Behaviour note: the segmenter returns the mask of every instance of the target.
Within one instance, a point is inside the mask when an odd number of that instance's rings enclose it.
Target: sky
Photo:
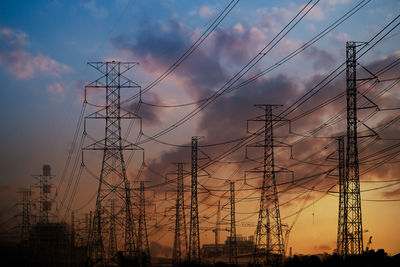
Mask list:
[[[85,85],[99,77],[99,73],[86,63],[93,61],[131,61],[139,63],[128,76],[144,88],[161,75],[198,39],[231,1],[215,1],[154,0],[16,1],[0,2],[0,88],[2,123],[0,134],[3,152],[0,156],[0,206],[3,222],[19,211],[15,204],[19,199],[18,190],[36,182],[32,175],[40,173],[43,164],[51,164],[59,198],[71,197],[66,185],[76,183],[69,167],[62,184],[61,179],[72,143],[82,105]],[[253,104],[281,104],[273,113],[278,114],[315,86],[345,61],[346,41],[367,42],[399,14],[400,2],[393,0],[352,1],[348,0],[322,0],[278,43],[234,85],[238,84],[272,66],[277,67],[252,82],[223,94],[187,121],[153,141],[143,136],[138,140],[139,124],[135,124],[127,139],[140,145],[144,150],[145,167],[141,177],[137,177],[142,161],[140,153],[136,153],[128,167],[127,173],[130,180],[147,180],[149,185],[158,185],[164,181],[163,175],[174,170],[172,163],[179,161],[190,162],[190,136],[202,136],[199,145],[216,144],[246,136],[246,120],[262,114]],[[143,135],[152,136],[174,124],[200,105],[199,100],[207,98],[219,89],[238,72],[272,40],[308,1],[242,1],[238,2],[218,26],[172,73],[142,96],[143,103],[137,114],[143,118]],[[372,248],[383,248],[392,255],[400,253],[400,231],[396,224],[400,217],[399,201],[400,197],[398,153],[395,140],[399,135],[398,110],[377,110],[369,108],[359,111],[359,136],[371,135],[369,128],[379,132],[380,139],[369,137],[359,139],[360,174],[364,232],[364,247],[369,236],[373,236]],[[287,124],[273,131],[277,139],[291,145],[291,148],[276,148],[276,165],[293,170],[295,179],[324,172],[335,166],[337,143],[331,137],[346,135],[345,99],[342,95],[313,113],[301,114],[346,91],[345,77],[343,73],[287,117],[291,122],[291,130]],[[333,251],[336,245],[338,203],[335,171],[330,176],[322,175],[295,186],[279,186],[282,221],[289,226],[293,224],[296,211],[305,206],[290,233],[289,245],[295,253],[309,254]],[[245,236],[254,234],[258,205],[259,192],[251,188],[260,184],[260,179],[252,179],[249,186],[243,182],[244,172],[255,167],[254,161],[245,160],[245,149],[241,148],[204,170],[212,176],[199,177],[203,189],[199,189],[201,244],[213,243],[213,233],[207,229],[215,225],[217,200],[223,203],[222,222],[228,223],[228,179],[236,181],[238,234]],[[174,186],[163,186],[147,193],[149,207],[149,241],[169,247],[173,244],[173,224]],[[396,28],[359,59],[358,76],[367,78],[400,57],[400,28]],[[398,107],[400,95],[397,83],[387,89],[395,80],[377,82],[371,79],[360,86],[359,105],[371,107],[370,99],[382,109]],[[71,205],[80,215],[94,208],[93,196],[99,183],[88,172],[84,172]],[[346,20],[305,50],[283,64],[273,65],[317,35],[361,2],[364,6]],[[101,153],[84,152],[86,168],[99,175],[101,163]],[[233,147],[234,143],[201,147],[203,153],[214,158]],[[93,137],[100,138],[104,132],[102,124],[89,122],[88,129]],[[396,65],[379,76],[379,80],[397,78],[400,68]],[[88,91],[87,99],[90,104],[102,105],[102,93]],[[255,160],[262,155],[260,150],[249,148],[248,157]],[[287,175],[277,174],[278,185],[292,179]],[[134,111],[139,101],[135,99],[123,107]],[[86,116],[96,110],[94,106],[86,105]],[[123,93],[124,98],[134,95],[137,91]],[[229,233],[223,230],[221,243]],[[168,107],[187,103],[195,103],[179,107]],[[260,126],[256,124],[249,127],[253,130]],[[129,124],[124,123],[124,135]],[[185,184],[189,187],[189,179],[185,177]],[[186,192],[186,204],[191,199]],[[78,138],[84,130],[79,127]],[[323,193],[331,188],[332,193]],[[207,164],[207,158],[200,163]]]

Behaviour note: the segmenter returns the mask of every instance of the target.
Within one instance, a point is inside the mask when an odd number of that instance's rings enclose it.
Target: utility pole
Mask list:
[[[31,200],[32,192],[30,189],[24,189],[18,192],[22,195],[21,201],[17,204],[21,206],[22,212],[20,215],[22,220],[20,232],[20,239],[22,246],[26,246],[29,239],[29,235],[31,227],[31,210],[32,204]]]
[[[183,263],[185,254],[183,254],[188,252],[188,246],[186,226],[185,212],[184,199],[184,188],[183,175],[184,177],[183,163],[177,163],[177,173],[176,171],[177,179],[177,184],[175,212],[176,216],[175,225],[174,248],[173,253],[173,265],[180,265]],[[182,248],[184,245],[184,249]]]
[[[281,265],[284,257],[284,246],[278,196],[276,185],[276,173],[274,159],[274,147],[284,145],[280,141],[278,145],[274,145],[273,126],[273,122],[286,120],[272,115],[272,109],[278,105],[254,105],[262,110],[266,113],[249,121],[264,122],[264,134],[262,142],[256,142],[250,146],[263,148],[263,166],[256,168],[249,172],[262,173],[263,177],[261,192],[259,215],[256,231],[256,240],[253,260],[255,264],[261,264],[268,265],[270,264]]]
[[[235,182],[231,181],[230,184],[230,205],[231,207],[230,212],[231,226],[230,230],[229,255],[229,264],[237,264],[237,259],[238,261],[237,254],[237,247],[236,232],[235,211]]]
[[[356,43],[351,41],[346,43],[346,72],[347,94],[347,136],[346,159],[346,169],[344,185],[344,220],[343,225],[344,237],[343,244],[344,256],[351,255],[360,255],[363,251],[363,239],[362,224],[361,203],[359,173],[358,151],[357,136],[357,125],[358,121],[357,116],[357,89],[356,68],[357,64],[356,49]]]
[[[85,147],[84,150],[95,150],[103,152],[102,166],[99,179],[95,210],[94,212],[90,234],[88,251],[89,265],[105,266],[110,261],[111,257],[108,247],[111,243],[107,239],[107,235],[102,234],[109,228],[111,210],[111,206],[106,205],[107,201],[114,198],[115,202],[114,206],[115,212],[118,216],[115,230],[119,237],[117,237],[117,250],[123,251],[123,256],[133,257],[135,252],[134,225],[129,185],[126,173],[126,165],[124,159],[124,151],[141,150],[141,148],[122,138],[121,130],[121,121],[125,119],[130,120],[141,118],[121,107],[121,89],[125,89],[140,88],[138,84],[134,82],[127,77],[128,72],[139,63],[133,62],[120,62],[112,61],[110,62],[89,62],[88,64],[99,72],[102,76],[89,84],[85,88],[85,99],[89,89],[101,89],[105,90],[105,105],[93,113],[85,117],[85,127],[86,125],[86,119],[105,120],[105,135],[103,139],[95,142]],[[86,126],[84,130],[84,135],[86,135]]]
[[[188,260],[190,263],[194,263],[199,264],[200,262],[200,247],[199,228],[198,207],[197,188],[198,166],[198,150],[197,146],[199,137],[192,137],[191,150],[191,200],[190,223],[189,246]]]
[[[140,196],[139,205],[139,215],[138,236],[138,250],[140,254],[140,256],[141,266],[145,266],[149,265],[150,258],[150,254],[148,240],[146,221],[145,204],[145,194],[144,181],[140,181],[140,191],[139,198]]]
[[[344,142],[344,138],[345,137],[341,136],[337,138],[338,142],[338,167],[339,173],[338,171],[339,187],[339,204],[338,225],[337,248],[337,253],[340,255],[344,255],[344,249],[343,245],[344,235],[344,218],[345,214],[344,205],[344,197],[345,163]]]

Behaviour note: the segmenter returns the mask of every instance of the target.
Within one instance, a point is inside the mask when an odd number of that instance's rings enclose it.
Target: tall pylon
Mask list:
[[[216,260],[217,254],[218,256],[220,252],[219,247],[220,230],[221,218],[221,211],[220,200],[218,200],[217,213],[216,223],[216,227],[214,231],[215,235],[215,245],[216,251],[214,260]]]
[[[357,116],[357,80],[356,69],[357,63],[356,48],[357,46],[355,42],[351,41],[346,43],[346,68],[347,114],[347,136],[345,180],[343,188],[344,190],[344,224],[343,229],[344,233],[343,244],[344,256],[351,255],[357,255],[363,253],[363,238],[362,223],[361,204],[358,155],[357,130],[357,125],[358,121]]]
[[[236,182],[230,181],[230,221],[231,225],[230,230],[229,251],[229,264],[237,264],[238,257],[237,253],[238,253],[237,249],[236,230],[235,209],[235,183]]]
[[[146,206],[145,201],[145,192],[144,181],[140,181],[139,207],[138,238],[138,248],[137,248],[140,254],[140,260],[141,266],[148,266],[150,263],[150,253],[148,239],[147,231],[146,218],[146,214],[145,210]]]
[[[109,221],[110,219],[109,226],[109,241],[108,252],[110,256],[111,257],[115,257],[115,256],[117,252],[117,245],[116,226],[116,218],[115,203],[115,199],[113,198],[111,199],[110,200],[110,210]]]
[[[198,141],[199,137],[192,137],[191,148],[191,199],[190,222],[189,247],[188,257],[188,261],[192,263],[199,264],[201,259],[200,258],[200,247],[199,228],[198,205],[197,189],[198,167]]]
[[[338,220],[338,224],[337,247],[337,252],[340,256],[344,254],[344,248],[343,244],[344,236],[344,217],[345,213],[344,206],[344,191],[345,169],[345,161],[344,142],[344,138],[345,137],[341,136],[337,138],[338,142],[338,169],[339,191],[339,199]]]
[[[286,120],[273,115],[272,111],[277,105],[254,105],[262,110],[266,113],[249,121],[264,122],[264,132],[263,141],[254,143],[250,146],[263,148],[263,165],[252,170],[249,172],[262,173],[263,177],[261,192],[259,214],[256,232],[255,248],[253,261],[256,266],[260,264],[267,265],[273,264],[276,265],[281,265],[284,255],[284,245],[282,232],[282,228],[275,174],[276,174],[274,159],[274,147],[284,145],[280,141],[278,145],[274,145],[273,126],[273,122]]]
[[[19,215],[21,218],[20,237],[20,241],[23,246],[27,245],[27,241],[29,240],[29,235],[31,227],[32,222],[31,221],[32,217],[31,219],[32,198],[31,200],[32,195],[32,191],[29,189],[24,189],[18,192],[21,194],[21,201],[17,204],[22,207],[21,208],[21,212]]]
[[[142,150],[141,148],[122,138],[121,120],[125,119],[130,120],[141,118],[121,107],[121,89],[125,89],[140,88],[138,84],[134,82],[127,77],[128,72],[139,63],[133,62],[120,62],[112,61],[110,62],[89,62],[88,64],[101,73],[100,77],[85,87],[85,97],[87,96],[86,91],[92,88],[105,90],[105,105],[93,113],[85,117],[85,126],[84,133],[86,136],[86,119],[105,119],[105,134],[104,139],[95,142],[85,147],[84,150],[92,150],[103,151],[103,157],[99,179],[95,210],[94,212],[88,245],[89,265],[104,266],[112,259],[108,247],[110,243],[106,234],[104,234],[109,228],[111,211],[111,207],[105,203],[110,199],[115,199],[114,205],[116,217],[117,251],[122,251],[124,256],[133,257],[135,250],[135,243],[134,222],[132,214],[132,209],[129,184],[126,173],[126,167],[124,159],[124,151],[131,150]]]
[[[43,165],[42,171],[42,175],[35,175],[32,177],[37,178],[38,182],[34,187],[39,187],[39,223],[47,223],[49,222],[50,212],[51,211],[54,200],[51,195],[52,189],[52,182],[51,182],[55,175],[51,175],[51,169],[50,165]]]
[[[180,265],[184,262],[186,255],[188,252],[188,244],[186,226],[185,212],[184,195],[184,184],[183,180],[184,174],[183,163],[176,163],[177,167],[176,176],[177,174],[177,185],[176,198],[175,213],[176,217],[175,224],[174,247],[173,254],[173,264],[176,266]]]

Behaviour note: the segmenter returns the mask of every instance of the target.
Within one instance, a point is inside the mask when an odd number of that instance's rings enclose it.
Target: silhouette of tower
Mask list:
[[[23,246],[27,245],[27,241],[29,240],[29,235],[31,227],[31,217],[32,199],[31,201],[32,191],[29,189],[24,189],[18,192],[21,194],[21,201],[17,204],[21,206],[22,212],[18,215],[21,216],[20,238],[21,243]]]
[[[235,210],[235,184],[232,180],[230,183],[230,218],[231,222],[229,246],[229,264],[237,264],[237,248],[236,231]]]
[[[139,215],[138,236],[138,250],[140,253],[141,266],[146,266],[149,264],[150,256],[147,231],[146,221],[145,204],[145,194],[144,181],[140,181],[140,193],[139,198],[140,196],[139,205]]]
[[[282,262],[284,254],[284,245],[282,231],[282,226],[279,207],[278,195],[276,185],[276,173],[274,159],[274,147],[285,145],[279,141],[278,145],[274,145],[273,128],[273,122],[280,121],[284,121],[284,119],[272,115],[272,109],[278,105],[254,105],[264,110],[265,114],[250,120],[251,121],[264,122],[264,132],[263,141],[257,142],[249,146],[263,148],[263,165],[250,171],[256,173],[262,173],[263,178],[261,192],[260,204],[258,221],[256,231],[256,235],[254,256],[253,260],[255,264],[263,263],[267,265],[271,264],[280,265]]]
[[[116,227],[116,220],[115,203],[115,199],[113,198],[111,199],[110,200],[110,210],[109,221],[110,219],[109,226],[109,241],[108,252],[110,256],[110,257],[114,257],[116,255],[117,251],[117,246]]]
[[[200,263],[200,247],[199,228],[198,207],[197,188],[198,166],[198,150],[197,146],[199,137],[192,137],[191,150],[191,199],[190,222],[189,246],[188,261],[194,263]]]
[[[216,220],[215,237],[215,243],[216,249],[218,249],[219,241],[219,237],[220,225],[221,215],[220,200],[218,201],[217,216]]]
[[[43,170],[42,175],[34,175],[34,176],[38,181],[38,183],[33,187],[38,187],[39,189],[39,223],[48,223],[49,221],[49,214],[51,210],[52,206],[53,200],[51,196],[52,185],[51,181],[54,177],[51,173],[51,169],[50,165],[43,165],[42,172]]]
[[[182,264],[188,251],[188,246],[186,226],[185,212],[184,199],[184,188],[183,175],[184,177],[183,163],[177,163],[177,169],[176,173],[177,177],[177,184],[175,212],[176,216],[175,225],[174,248],[173,253],[173,264],[178,265]]]
[[[346,42],[346,72],[347,94],[347,136],[345,180],[343,188],[344,192],[344,223],[343,230],[344,234],[343,243],[344,256],[363,253],[363,239],[362,224],[361,203],[359,173],[358,152],[357,135],[357,125],[358,121],[357,116],[357,91],[356,68],[357,64],[356,49],[357,46],[355,42]]]
[[[133,219],[129,185],[126,174],[126,167],[124,159],[124,151],[131,150],[141,150],[141,148],[122,138],[121,120],[125,120],[140,119],[134,114],[121,106],[121,89],[139,88],[138,84],[134,82],[127,77],[128,71],[138,64],[134,62],[89,62],[88,64],[101,73],[100,77],[86,86],[85,90],[92,88],[105,90],[105,105],[93,113],[85,117],[85,119],[101,119],[105,120],[105,134],[104,139],[95,142],[85,147],[84,150],[97,150],[103,152],[102,166],[99,179],[95,209],[90,230],[90,234],[88,248],[89,264],[102,266],[107,265],[113,255],[108,254],[116,248],[109,249],[110,244],[115,244],[109,240],[109,235],[105,234],[110,227],[112,212],[111,208],[115,208],[115,231],[117,235],[116,251],[122,251],[124,256],[133,256],[135,251],[134,228],[135,230]],[[106,205],[110,199],[114,199],[114,205]],[[86,135],[86,127],[84,133]]]
[[[341,136],[337,138],[338,142],[338,168],[339,190],[339,198],[338,221],[338,225],[337,248],[337,252],[340,256],[344,254],[343,239],[344,241],[344,216],[345,212],[344,207],[344,191],[345,169],[345,165],[344,142],[344,138],[345,137]]]

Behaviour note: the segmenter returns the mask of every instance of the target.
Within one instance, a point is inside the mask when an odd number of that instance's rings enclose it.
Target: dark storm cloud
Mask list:
[[[188,31],[179,23],[172,19],[167,22],[162,24],[158,22],[143,25],[134,38],[125,35],[121,35],[111,40],[111,44],[119,51],[126,53],[135,60],[140,62],[141,66],[149,72],[153,72],[162,73],[178,59],[193,43]],[[225,72],[218,59],[213,56],[205,50],[199,47],[190,57],[175,70],[173,77],[179,81],[183,86],[186,92],[195,97],[197,97],[205,91],[216,87],[226,80]]]
[[[297,99],[306,91],[312,88],[326,76],[319,74],[313,75],[304,80],[299,80],[282,73],[272,77],[262,78],[252,84],[230,94],[222,96],[203,111],[198,130],[205,134],[207,139],[204,143],[212,143],[221,142],[246,135],[246,120],[262,113],[262,111],[254,108],[253,104],[282,104],[286,107]],[[233,62],[229,69],[236,64],[241,64],[250,54],[248,48],[252,45],[262,43],[265,37],[255,29],[250,29],[241,25],[236,25],[229,29],[218,29],[210,37],[194,54],[173,73],[173,79],[181,84],[185,91],[189,92],[195,99],[209,96],[212,91],[226,81],[228,70],[223,67],[228,62]],[[168,22],[163,24],[157,22],[150,24],[144,24],[134,38],[123,34],[111,40],[111,44],[118,50],[129,54],[132,58],[141,62],[141,66],[150,72],[161,73],[166,69],[191,45],[192,41],[184,26],[172,19]],[[339,100],[301,119],[294,121],[292,125],[295,132],[304,133],[326,122],[328,113],[332,115],[345,108],[345,96]],[[289,118],[293,118],[314,107],[345,90],[345,75],[339,77],[292,113]],[[336,149],[336,143],[329,150],[323,148],[333,140],[325,139],[316,140],[308,138],[294,146],[294,154],[297,158],[312,161],[316,159],[308,156],[320,151],[319,157],[322,162],[331,151]],[[188,162],[190,157],[190,148],[179,147],[169,151],[147,164],[162,175],[175,168],[171,163],[176,162]],[[312,66],[318,70],[332,69],[336,62],[334,56],[327,51],[312,46],[304,55],[311,60]],[[320,136],[336,136],[345,134],[345,117],[341,116],[335,124],[313,134]],[[151,125],[159,124],[160,120],[156,113],[154,108],[142,106],[141,115]],[[371,70],[377,70],[397,58],[399,54],[395,54],[373,62],[367,65]],[[300,177],[308,172],[310,168],[304,165],[295,165],[296,176]],[[161,181],[163,178],[146,169],[144,175],[153,181]],[[227,146],[206,149],[211,156],[216,155],[228,148]],[[289,143],[297,139],[292,136],[285,140]],[[288,156],[277,154],[277,158],[281,160]],[[278,132],[278,134],[287,134],[287,128]],[[153,95],[153,102],[160,102],[157,97]],[[180,142],[190,144],[189,140]],[[244,157],[242,152],[237,158]],[[364,103],[365,99],[359,102]]]
[[[314,70],[318,71],[331,69],[336,63],[336,60],[333,54],[325,50],[313,46],[307,49],[306,49],[303,55],[304,55],[306,59],[312,62],[312,67],[313,65]]]
[[[158,114],[158,113],[157,109],[142,103],[137,113],[138,116],[142,119],[143,123],[144,124],[148,126],[156,126],[161,124],[161,120]],[[161,100],[158,96],[157,94],[149,93],[147,93],[145,97],[146,97],[146,102],[150,102],[153,104],[158,105],[162,104]],[[135,102],[128,106],[128,110],[135,113],[138,107],[138,102]]]
[[[153,65],[154,63],[148,61],[153,59],[159,62],[165,62],[165,65],[179,57],[188,45],[188,40],[183,32],[183,26],[174,20],[170,20],[166,23],[156,22],[146,23],[141,26],[134,37],[126,35],[120,35],[112,39],[111,44],[116,48],[131,51],[136,56],[140,57],[142,66]]]
[[[235,94],[223,97],[212,104],[206,109],[202,118],[199,128],[206,131],[206,135],[208,139],[213,140],[222,141],[227,138],[232,138],[242,136],[246,133],[246,120],[258,115],[262,114],[262,110],[255,108],[253,104],[278,104],[287,105],[299,92],[299,88],[290,78],[285,75],[281,74],[271,78],[261,80],[245,88],[243,88]]]

